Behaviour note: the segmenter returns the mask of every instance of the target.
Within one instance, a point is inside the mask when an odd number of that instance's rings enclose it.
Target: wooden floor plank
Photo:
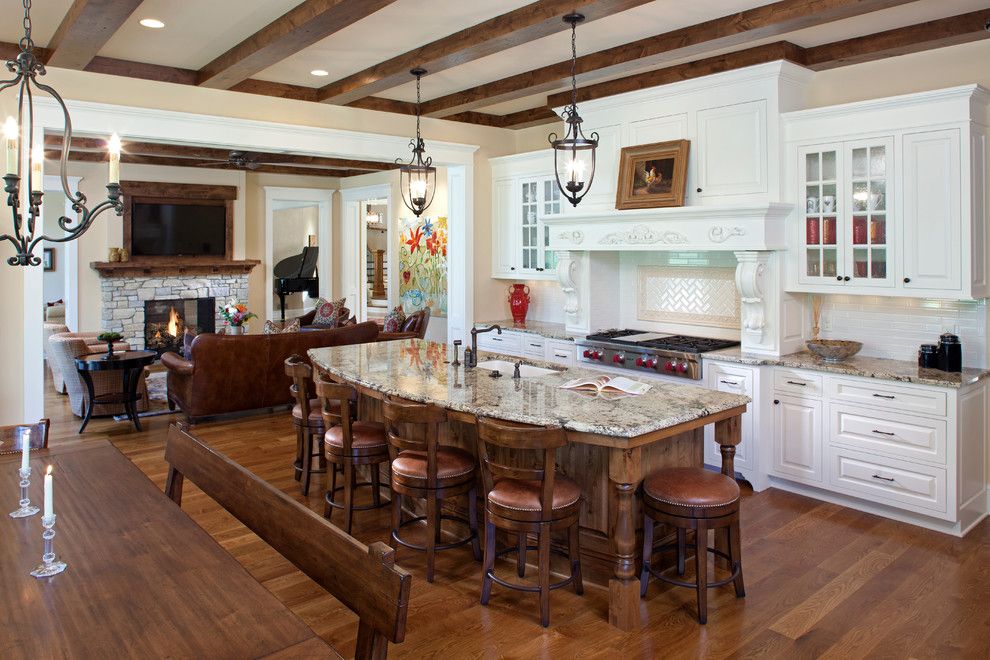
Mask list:
[[[708,625],[697,625],[693,591],[654,583],[641,605],[642,632],[627,634],[607,625],[607,590],[587,586],[583,597],[565,589],[552,593],[550,629],[539,627],[535,596],[495,588],[488,608],[478,602],[481,570],[466,547],[438,554],[436,583],[425,583],[423,555],[406,550],[398,552],[398,563],[413,574],[407,639],[390,649],[390,658],[461,657],[745,658],[860,657],[988,658],[990,647],[990,522],[985,521],[963,540],[775,489],[754,494],[745,487],[742,505],[742,546],[747,596],[736,600],[731,587],[710,590]],[[346,655],[352,654],[358,625],[354,616],[195,487],[187,486],[182,508],[268,589],[320,635]],[[197,426],[197,431],[208,443],[300,502],[322,514],[326,477],[315,475],[309,497],[302,497],[290,471],[296,443],[288,415],[284,413]],[[144,418],[144,431],[107,419],[93,420],[83,437],[76,433],[80,421],[68,410],[67,399],[48,390],[45,413],[52,418],[51,444],[81,443],[108,438],[161,488],[165,481],[164,441],[171,416]],[[365,543],[388,539],[388,509],[356,514],[353,534]]]

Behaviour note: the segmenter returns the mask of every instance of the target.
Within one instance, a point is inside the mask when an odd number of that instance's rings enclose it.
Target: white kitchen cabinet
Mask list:
[[[699,110],[696,114],[697,141],[692,157],[696,158],[696,192],[699,200],[728,196],[766,194],[768,190],[767,100],[754,101]]]
[[[786,289],[798,292],[968,299],[988,297],[986,213],[986,111],[990,97],[984,89],[974,85],[782,114],[786,149],[785,198],[796,205],[788,230],[789,253]]]
[[[779,394],[774,400],[773,470],[775,474],[806,483],[819,484],[823,479],[822,450],[822,401],[814,399],[801,399]]]
[[[757,397],[757,390],[759,374],[758,368],[744,365],[716,362],[705,360],[703,366],[705,385],[709,389],[745,396],[755,401]],[[736,447],[735,462],[736,471],[753,484],[755,489],[761,489],[759,471],[756,413],[754,404],[750,404],[741,419],[741,443]],[[705,439],[704,452],[706,465],[721,467],[721,456],[719,445],[715,442],[713,426],[707,426],[705,430]]]
[[[478,335],[478,346],[480,350],[488,351],[516,357],[549,362],[565,366],[576,366],[576,350],[573,340],[550,339],[536,333],[507,329],[500,334],[493,332],[485,333]]]
[[[801,283],[838,289],[889,288],[894,286],[894,270],[888,267],[892,252],[889,239],[894,236],[897,218],[893,211],[892,167],[893,137],[882,137],[834,144],[801,145],[798,149],[798,188],[804,192],[800,208],[802,231],[798,232],[803,240],[798,250],[799,268],[798,278]]]
[[[558,215],[563,212],[562,197],[553,172],[552,155],[537,152],[536,154],[523,154],[520,158],[508,157],[493,160],[493,173],[499,173],[493,180],[492,195],[492,277],[502,279],[554,279],[556,275],[556,253],[550,249],[550,229],[542,222],[546,215]]]
[[[957,129],[908,134],[903,137],[904,160],[903,263],[903,287],[924,296],[925,291],[960,290],[962,285],[962,272],[961,217],[962,211],[960,161],[960,135]]]

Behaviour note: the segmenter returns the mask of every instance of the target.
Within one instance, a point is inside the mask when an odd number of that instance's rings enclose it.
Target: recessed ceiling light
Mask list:
[[[316,69],[311,71],[311,75],[321,77],[328,76],[329,72],[325,70],[321,69]]]
[[[160,29],[165,27],[165,23],[160,20],[152,18],[146,18],[139,21],[140,25],[149,28],[156,29]]]

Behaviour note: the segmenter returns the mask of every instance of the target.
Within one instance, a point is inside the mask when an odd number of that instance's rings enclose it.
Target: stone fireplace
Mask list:
[[[201,332],[211,332],[223,325],[219,313],[219,304],[233,298],[245,302],[248,296],[248,273],[244,272],[163,276],[143,275],[122,271],[104,275],[101,280],[102,298],[102,330],[120,332],[132,348],[162,351],[175,348],[158,348],[148,341],[146,331],[150,324],[156,325],[151,340],[164,324],[164,334],[168,334],[169,309],[174,307],[183,325],[193,324]],[[182,334],[180,330],[177,334],[178,352],[182,349]],[[163,318],[159,310],[165,306]],[[145,303],[163,303],[150,306]]]
[[[154,351],[159,355],[169,350],[184,355],[184,334],[190,332],[194,335],[214,332],[216,328],[215,311],[217,307],[215,297],[208,296],[194,299],[181,299],[183,298],[144,301],[144,349]]]

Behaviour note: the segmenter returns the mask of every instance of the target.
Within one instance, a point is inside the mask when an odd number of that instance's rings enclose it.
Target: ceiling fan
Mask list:
[[[284,165],[285,161],[280,161],[276,156],[274,162],[267,162],[261,159],[270,155],[253,152],[233,150],[229,152],[227,159],[206,159],[202,162],[196,164],[196,167],[216,167],[219,165],[226,165],[236,169],[250,170],[254,170],[261,166],[268,165]]]

